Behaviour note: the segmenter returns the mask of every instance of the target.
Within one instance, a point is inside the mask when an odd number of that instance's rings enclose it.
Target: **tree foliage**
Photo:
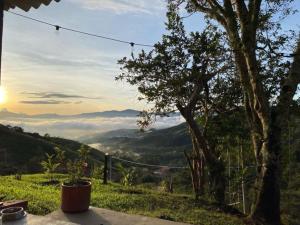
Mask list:
[[[162,40],[155,45],[153,50],[149,52],[142,51],[137,57],[132,59],[124,58],[119,61],[122,72],[116,79],[126,80],[129,84],[137,86],[141,95],[140,100],[145,100],[153,106],[149,111],[143,112],[144,120],[139,122],[142,128],[147,127],[156,116],[166,116],[175,111],[179,111],[187,122],[190,132],[193,145],[193,152],[190,154],[186,154],[192,173],[194,189],[197,189],[196,196],[203,183],[201,179],[203,172],[203,159],[205,159],[210,176],[210,183],[215,197],[219,203],[224,203],[225,179],[223,175],[224,166],[220,154],[215,147],[212,140],[210,143],[207,137],[207,127],[212,118],[219,114],[232,111],[238,109],[242,101],[240,88],[236,78],[232,74],[236,72],[232,65],[231,54],[225,47],[224,40],[220,31],[216,27],[211,24],[207,24],[206,28],[201,32],[196,32],[186,33],[182,20],[178,13],[178,7],[173,4],[169,4],[167,16],[169,21],[166,24],[167,34],[163,35]]]

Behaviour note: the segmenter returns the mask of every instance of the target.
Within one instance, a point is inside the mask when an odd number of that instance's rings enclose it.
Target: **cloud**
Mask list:
[[[50,100],[35,101],[31,101],[23,100],[25,101],[20,101],[21,104],[29,104],[44,105],[50,105],[65,104],[70,104],[71,102],[64,101]]]
[[[74,2],[81,5],[84,8],[90,10],[106,10],[112,11],[118,14],[135,13],[140,13],[154,15],[152,14],[157,14],[165,9],[165,1],[163,0],[134,0],[136,1],[128,0],[100,0],[102,1],[96,0],[70,0],[68,1]]]
[[[32,97],[30,98],[52,99],[50,98],[61,99],[102,99],[102,97],[91,97],[79,95],[67,94],[63,93],[51,92],[22,92],[21,94],[27,95]],[[77,104],[79,104],[78,102]]]
[[[56,67],[61,66],[61,67],[92,68],[97,68],[108,69],[116,65],[116,60],[115,56],[110,56],[98,54],[84,59],[81,57],[71,56],[65,56],[57,54],[58,55],[52,54],[48,54],[50,53],[45,54],[29,51],[24,52],[20,51],[18,51],[12,56],[20,58],[23,60],[28,61],[32,64],[37,64],[43,66],[51,66],[55,65]]]
[[[83,136],[92,135],[103,132],[120,129],[138,129],[136,122],[137,118],[129,117],[115,117],[113,118],[84,118],[80,119],[76,118],[62,119],[47,119],[47,120],[39,118],[19,118],[2,120],[0,119],[1,124],[24,127],[25,131],[33,132],[37,132],[41,134],[48,133],[53,136],[57,136],[74,139],[78,138]],[[177,125],[184,122],[183,118],[178,116],[179,117],[172,117],[160,118],[153,124],[152,128],[164,128]]]

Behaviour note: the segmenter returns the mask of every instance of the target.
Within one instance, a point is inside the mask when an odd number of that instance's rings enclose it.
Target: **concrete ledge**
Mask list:
[[[90,207],[89,211],[83,213],[73,214],[68,214],[64,213],[60,210],[54,212],[45,216],[54,220],[66,221],[78,224],[85,225],[189,225],[185,223],[180,223],[159,219],[136,215],[132,215],[105,209]]]
[[[3,225],[75,225],[77,224],[66,221],[60,221],[54,220],[51,218],[41,216],[37,216],[29,214],[25,217],[25,218],[20,220],[9,222],[4,222]]]

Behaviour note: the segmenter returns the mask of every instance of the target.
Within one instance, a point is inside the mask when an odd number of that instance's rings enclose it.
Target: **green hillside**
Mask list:
[[[81,143],[75,141],[54,137],[45,136],[41,136],[36,133],[28,133],[23,131],[22,128],[6,126],[0,125],[0,165],[1,167],[0,174],[25,173],[29,173],[40,172],[41,170],[40,162],[45,159],[45,152],[50,154],[54,153],[54,148],[59,147],[66,151],[66,158],[73,158],[77,155],[77,151],[80,147]],[[90,148],[91,152],[91,159],[103,161],[103,153],[97,150]]]
[[[138,130],[129,129],[127,130],[118,130],[96,135],[85,139],[81,139],[83,143],[88,144],[101,143],[101,151],[113,152],[114,154],[118,154],[125,157],[126,156],[130,158],[138,158],[142,161],[148,163],[156,163],[175,165],[185,165],[186,161],[184,157],[184,150],[190,150],[192,146],[185,122],[181,124],[170,128],[156,130],[153,129],[144,133]]]

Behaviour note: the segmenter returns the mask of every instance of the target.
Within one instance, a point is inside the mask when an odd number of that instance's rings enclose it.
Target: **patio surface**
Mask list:
[[[84,225],[189,225],[185,223],[178,223],[170,221],[142,216],[136,215],[132,215],[118,212],[110,210],[99,208],[90,207],[90,210],[86,212],[77,214],[68,214],[64,213],[60,210],[54,212],[45,216],[46,218],[50,218],[54,220],[60,221],[64,221]]]

